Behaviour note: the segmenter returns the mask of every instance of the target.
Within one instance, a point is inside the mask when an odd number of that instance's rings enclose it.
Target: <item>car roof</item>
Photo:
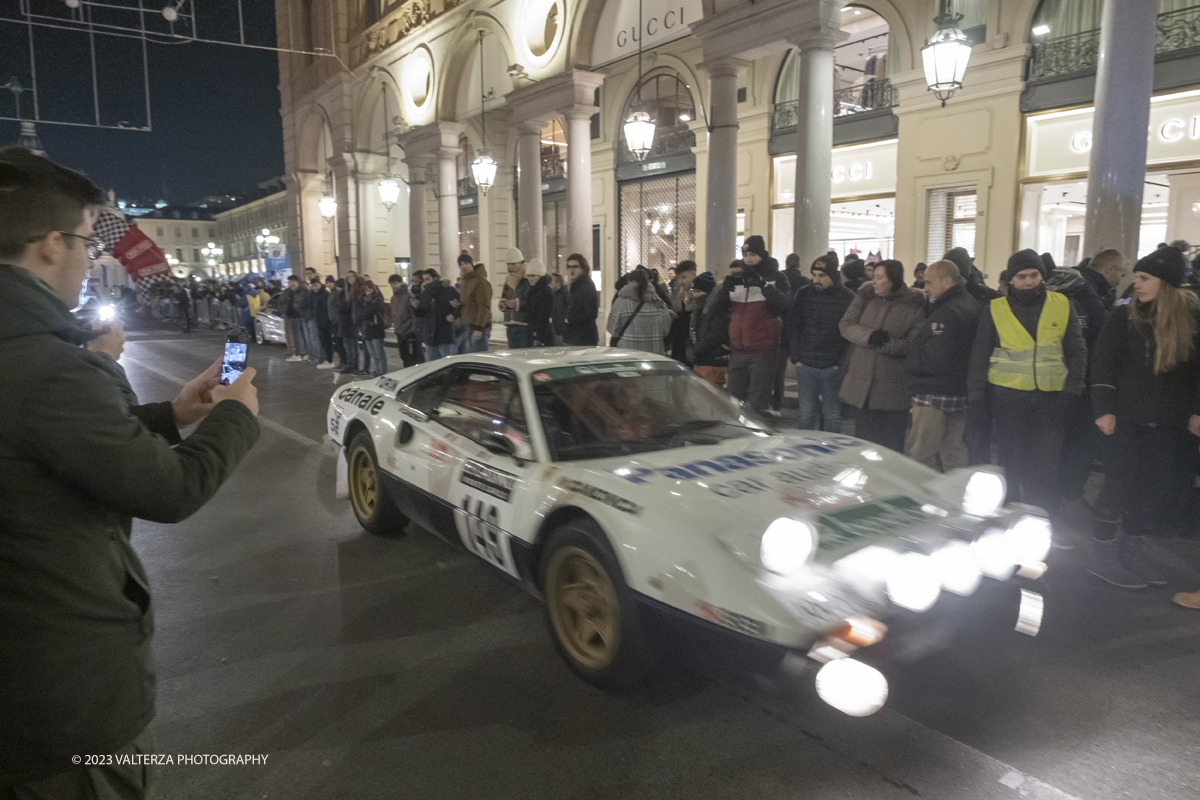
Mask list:
[[[461,355],[438,361],[447,365],[451,363],[482,363],[510,369],[520,375],[528,374],[551,367],[584,365],[631,361],[679,363],[666,356],[630,349],[606,347],[555,347],[551,348],[528,348]]]

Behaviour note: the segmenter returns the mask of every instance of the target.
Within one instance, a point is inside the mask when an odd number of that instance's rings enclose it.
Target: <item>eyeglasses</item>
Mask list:
[[[87,243],[87,254],[90,260],[97,260],[107,249],[107,243],[94,236],[90,237],[80,235],[64,231],[59,230],[48,232],[40,236],[30,238],[26,240],[26,243],[32,243],[43,239],[51,233],[57,232],[62,236],[79,239]]]

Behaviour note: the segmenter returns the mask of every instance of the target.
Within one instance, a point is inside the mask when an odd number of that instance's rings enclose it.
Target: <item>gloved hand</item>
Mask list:
[[[765,282],[761,275],[756,271],[752,269],[747,269],[743,271],[744,278],[744,282],[747,287],[757,287],[761,288],[765,286]]]
[[[869,335],[868,344],[871,346],[881,346],[887,343],[890,338],[886,330],[881,328],[874,331]]]
[[[737,276],[730,274],[724,278],[722,285],[722,290],[726,292],[732,291],[735,287],[741,283],[741,276]]]

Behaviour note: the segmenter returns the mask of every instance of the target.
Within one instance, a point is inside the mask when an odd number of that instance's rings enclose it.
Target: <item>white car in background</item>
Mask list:
[[[254,339],[257,344],[278,343],[282,344],[286,342],[286,323],[280,305],[282,292],[270,297],[266,305],[261,308],[254,320]]]
[[[829,703],[852,715],[873,714],[886,700],[887,678],[854,656],[886,635],[886,620],[896,614],[919,614],[932,608],[943,592],[972,595],[983,581],[1040,577],[1051,542],[1050,524],[1041,510],[1006,503],[1004,478],[991,470],[965,469],[943,475],[897,453],[849,436],[807,431],[781,433],[750,417],[742,405],[666,357],[612,348],[560,348],[463,355],[339,387],[329,403],[328,434],[340,446],[339,482],[365,530],[393,534],[412,521],[459,544],[545,600],[549,630],[563,658],[580,677],[603,687],[636,683],[652,660],[651,629],[658,619],[673,618],[729,633],[741,644],[802,653],[818,661],[817,692]],[[1040,596],[1026,590],[1018,630],[1034,634],[1040,621]]]

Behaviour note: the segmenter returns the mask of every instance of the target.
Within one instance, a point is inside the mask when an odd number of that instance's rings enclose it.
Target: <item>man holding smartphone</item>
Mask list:
[[[219,385],[220,360],[186,385],[174,401],[132,406],[102,362],[109,357],[82,347],[84,338],[70,314],[92,261],[105,247],[93,234],[95,207],[102,202],[101,191],[86,178],[22,148],[0,148],[0,371],[5,381],[0,406],[0,798],[142,798],[151,796],[155,774],[135,757],[154,751],[149,726],[154,715],[153,616],[147,575],[130,542],[132,517],[172,523],[189,517],[210,499],[258,439],[257,400],[252,367],[228,387]],[[199,423],[194,433],[182,441],[178,430]],[[84,756],[102,756],[100,766],[80,762]]]

